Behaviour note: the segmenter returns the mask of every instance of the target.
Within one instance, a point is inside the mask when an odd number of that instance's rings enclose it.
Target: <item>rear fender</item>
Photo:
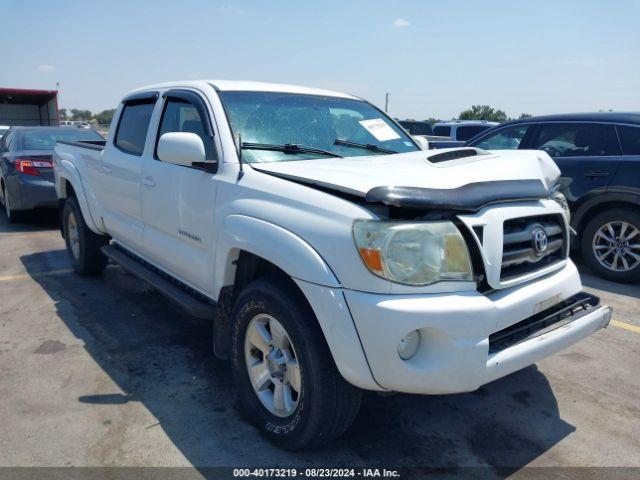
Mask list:
[[[86,224],[94,233],[102,235],[106,232],[98,226],[100,225],[95,219],[88,202],[86,192],[78,170],[73,163],[58,156],[57,160],[58,166],[58,170],[55,183],[56,192],[59,199],[64,200],[68,198],[70,192],[67,191],[67,182],[71,184],[84,218]]]

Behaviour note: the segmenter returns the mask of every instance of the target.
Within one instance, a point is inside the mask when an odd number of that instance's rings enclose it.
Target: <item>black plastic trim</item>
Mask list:
[[[70,141],[58,140],[56,143],[68,145],[100,151],[104,150],[106,144],[106,140],[98,141]]]
[[[479,182],[467,184],[457,188],[449,189],[434,189],[417,187],[389,186],[375,187],[367,192],[365,198],[369,202],[378,202],[399,207],[413,209],[440,209],[475,212],[490,204],[501,202],[547,199],[551,193],[541,181],[533,180],[514,180]]]
[[[215,316],[216,302],[193,289],[179,280],[140,258],[132,252],[116,243],[102,247],[102,253],[115,263],[151,285],[161,293],[176,302],[190,314],[198,318],[211,319]]]
[[[471,157],[479,155],[479,154],[475,149],[469,148],[463,148],[463,149],[434,154],[427,157],[427,160],[432,163],[437,163]]]
[[[489,355],[493,354],[561,327],[576,320],[598,308],[600,301],[599,297],[585,292],[581,292],[553,306],[504,329],[489,335]]]
[[[127,104],[146,103],[155,103],[159,97],[159,91],[146,91],[132,94],[126,97],[121,102]]]

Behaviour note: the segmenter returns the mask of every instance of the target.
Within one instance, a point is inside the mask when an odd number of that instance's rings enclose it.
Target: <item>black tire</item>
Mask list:
[[[268,439],[288,450],[312,449],[320,447],[340,435],[351,425],[359,410],[362,392],[347,382],[338,372],[315,315],[301,293],[289,279],[276,276],[259,278],[246,286],[240,294],[232,313],[231,363],[235,381],[243,411]],[[287,417],[276,416],[265,407],[255,392],[247,370],[245,356],[245,337],[250,321],[261,313],[271,315],[283,326],[295,350],[301,374],[301,387],[295,410]]]
[[[9,193],[4,183],[3,182],[2,187],[3,204],[5,209],[6,216],[9,223],[17,223],[24,222],[28,217],[28,211],[21,210],[17,210],[13,209],[11,205],[11,201]]]
[[[107,265],[108,259],[101,251],[101,247],[107,245],[109,241],[109,237],[99,235],[90,230],[86,224],[76,198],[71,196],[65,202],[62,216],[63,224],[63,229],[67,251],[72,261],[74,270],[81,275],[97,275],[101,273]],[[77,238],[77,249],[73,245],[73,238]],[[72,233],[74,222],[77,237]]]
[[[580,242],[582,256],[585,262],[590,269],[599,276],[612,281],[622,283],[634,282],[640,279],[640,262],[636,265],[626,271],[615,271],[600,263],[596,256],[593,245],[594,239],[598,231],[607,224],[611,222],[625,222],[640,231],[640,214],[632,209],[619,208],[615,208],[604,211],[598,214],[588,222],[583,230]],[[640,235],[636,235],[630,244],[640,244]]]

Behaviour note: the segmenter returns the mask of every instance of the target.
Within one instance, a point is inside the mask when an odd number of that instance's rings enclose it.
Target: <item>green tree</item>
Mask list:
[[[443,120],[439,119],[433,117],[429,117],[429,118],[423,121],[430,123],[432,125],[436,123],[438,123],[442,121]]]
[[[96,114],[94,118],[98,124],[110,124],[115,112],[115,109],[107,109],[109,110],[104,110]]]
[[[59,116],[60,120],[67,120],[68,118],[68,113],[66,108],[63,108],[59,109]]]
[[[521,113],[519,117],[517,118],[521,119],[530,118],[533,116],[531,114],[527,113]]]
[[[461,120],[482,120],[500,122],[506,121],[508,117],[503,110],[495,109],[487,105],[474,105],[469,109],[462,111],[458,118]]]
[[[71,110],[71,120],[74,120],[87,121],[91,120],[93,116],[92,112],[88,110],[72,109]]]

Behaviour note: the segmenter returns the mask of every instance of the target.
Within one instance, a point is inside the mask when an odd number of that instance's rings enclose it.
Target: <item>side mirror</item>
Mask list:
[[[170,132],[162,135],[158,142],[157,151],[157,155],[160,160],[169,163],[185,166],[191,166],[195,163],[202,163],[206,161],[206,156],[204,144],[202,140],[197,134],[188,132]]]
[[[427,139],[423,136],[415,135],[417,136],[412,136],[413,139],[418,145],[422,150],[429,150],[429,143]]]

